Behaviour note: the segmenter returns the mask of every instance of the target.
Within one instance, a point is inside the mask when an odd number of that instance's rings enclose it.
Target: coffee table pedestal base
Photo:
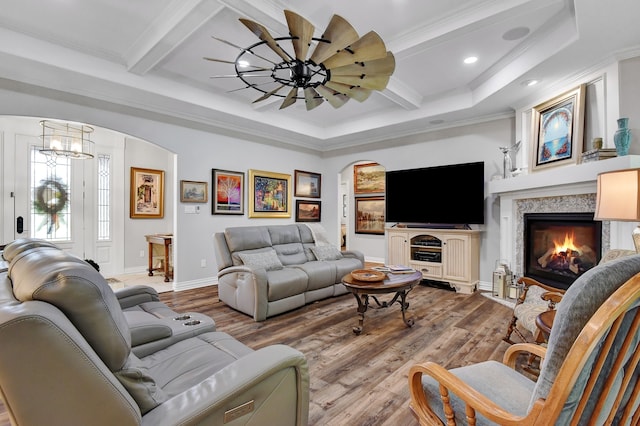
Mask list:
[[[396,302],[400,304],[401,308],[403,322],[409,327],[414,326],[414,319],[406,319],[406,311],[410,305],[406,300],[407,295],[411,289],[407,290],[398,291],[390,301],[380,302],[376,296],[365,294],[352,293],[357,301],[358,306],[357,310],[359,318],[358,325],[353,327],[353,331],[356,335],[360,335],[363,329],[365,314],[369,306],[369,299],[370,297],[376,302],[377,308],[386,308],[392,305]]]

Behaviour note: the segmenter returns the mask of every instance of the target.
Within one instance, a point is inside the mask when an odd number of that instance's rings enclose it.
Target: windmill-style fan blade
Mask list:
[[[225,63],[232,64],[236,65],[236,62],[232,61],[224,60],[213,58],[207,57],[203,57],[203,59],[210,61]],[[257,69],[258,70],[263,70],[268,71],[272,69],[270,68],[261,67],[249,64],[250,65],[246,65],[246,66]]]
[[[324,100],[314,88],[309,86],[304,89],[305,101],[307,111],[310,111],[324,102]]]
[[[238,19],[257,36],[261,40],[265,41],[267,45],[287,63],[291,60],[290,56],[281,48],[265,27],[253,21],[243,18]]]
[[[257,99],[252,102],[255,103],[265,100],[276,93],[286,85],[283,84],[271,91],[264,94],[264,95]]]
[[[335,54],[342,49],[357,41],[359,36],[355,29],[343,18],[338,15],[333,15],[331,20],[321,38],[330,42],[319,42],[310,59],[314,64],[320,64],[328,58]]]
[[[346,85],[355,86],[361,87],[367,89],[371,89],[381,91],[385,89],[389,81],[390,76],[386,75],[374,75],[370,76],[366,75],[358,76],[333,76],[332,74],[330,81],[341,83]]]
[[[359,87],[355,87],[335,82],[328,81],[324,85],[340,93],[342,93],[360,102],[362,102],[368,98],[371,93],[371,89],[366,89]]]
[[[219,37],[212,36],[212,38],[216,40],[243,51],[255,56],[266,61],[275,65],[277,64],[273,61],[269,59],[255,53],[250,50],[246,49],[223,39],[217,38]]]
[[[325,68],[330,69],[360,62],[364,62],[384,58],[387,52],[384,42],[377,33],[370,31],[355,42],[321,63]]]
[[[287,95],[285,99],[281,105],[279,109],[283,109],[295,103],[297,98],[296,98],[298,90],[298,88],[297,87],[293,87]]]
[[[203,59],[210,61],[220,62],[222,63],[235,64],[235,62],[233,61],[224,60],[207,57],[203,57]]]
[[[350,98],[346,95],[338,92],[322,85],[316,86],[316,91],[322,96],[326,99],[329,104],[335,108],[338,108],[345,104]]]
[[[284,12],[289,29],[290,35],[295,38],[292,41],[296,58],[301,61],[305,61],[315,28],[311,23],[301,16],[289,10],[285,10]]]
[[[365,75],[369,76],[376,75],[385,75],[390,76],[395,71],[395,58],[391,52],[387,52],[386,58],[379,59],[347,65],[331,69],[331,76],[356,76]]]

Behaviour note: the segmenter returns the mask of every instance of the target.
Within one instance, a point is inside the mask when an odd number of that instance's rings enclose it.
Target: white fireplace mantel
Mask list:
[[[560,211],[571,211],[576,207],[585,209],[585,194],[595,194],[597,175],[603,172],[633,168],[640,168],[640,155],[629,155],[620,157],[571,166],[552,168],[537,172],[489,182],[488,189],[489,194],[499,197],[500,213],[500,259],[508,262],[516,273],[520,273],[522,250],[519,246],[522,229],[522,214],[518,206],[525,202],[547,208],[551,205],[558,207]],[[634,249],[631,233],[637,223],[623,222],[611,222],[607,228],[607,243],[611,248]],[[591,195],[591,202],[595,202],[595,195]]]
[[[548,169],[542,171],[500,180],[496,180],[489,182],[489,193],[499,195],[504,193],[525,191],[530,190],[547,189],[558,186],[562,187],[567,185],[576,184],[582,184],[592,182],[595,186],[595,182],[599,173],[630,168],[640,168],[640,155],[628,155],[619,157],[571,166],[560,167]]]

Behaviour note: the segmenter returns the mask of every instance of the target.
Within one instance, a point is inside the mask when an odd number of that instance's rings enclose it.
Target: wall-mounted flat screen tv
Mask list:
[[[484,224],[485,203],[484,190],[485,185],[484,172],[484,162],[465,163],[423,168],[387,171],[385,175],[386,180],[385,195],[385,221],[412,225],[457,225]]]

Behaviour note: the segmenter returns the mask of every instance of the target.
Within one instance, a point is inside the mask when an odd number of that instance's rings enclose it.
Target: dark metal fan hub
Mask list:
[[[291,74],[291,79],[295,82],[298,87],[306,87],[311,79],[311,72],[309,66],[302,61],[296,60],[292,67],[290,68]]]

